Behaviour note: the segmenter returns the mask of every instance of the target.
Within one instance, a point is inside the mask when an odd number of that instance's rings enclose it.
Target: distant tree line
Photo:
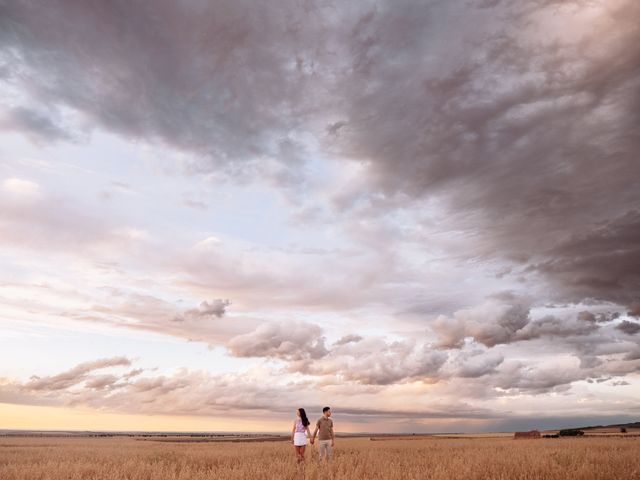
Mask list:
[[[558,436],[562,437],[565,436],[583,436],[584,434],[585,433],[581,430],[577,429],[564,429],[559,431]]]

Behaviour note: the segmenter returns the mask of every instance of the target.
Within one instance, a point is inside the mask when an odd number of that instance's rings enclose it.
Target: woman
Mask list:
[[[299,463],[305,460],[305,451],[307,443],[307,436],[311,436],[309,429],[310,422],[307,417],[305,410],[303,408],[299,408],[296,412],[297,418],[294,420],[291,439],[297,456],[298,462]]]

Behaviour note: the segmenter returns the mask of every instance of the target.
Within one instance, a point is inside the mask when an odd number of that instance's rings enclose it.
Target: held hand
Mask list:
[[[334,447],[335,446],[335,442],[336,441],[332,440],[331,445],[331,447]]]
[[[314,443],[314,440],[315,439],[311,438],[310,441],[310,442],[313,446]]]

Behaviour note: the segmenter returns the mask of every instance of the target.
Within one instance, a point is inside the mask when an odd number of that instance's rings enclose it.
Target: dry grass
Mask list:
[[[335,458],[329,466],[317,463],[314,450],[308,451],[306,464],[298,467],[291,446],[285,442],[239,443],[175,443],[140,441],[133,438],[0,438],[0,480],[119,480],[280,479],[428,479],[503,480],[534,479],[640,479],[640,438],[583,438],[519,440],[499,438],[449,439],[426,438],[412,441],[397,439],[380,442],[371,441],[367,438],[338,438]]]

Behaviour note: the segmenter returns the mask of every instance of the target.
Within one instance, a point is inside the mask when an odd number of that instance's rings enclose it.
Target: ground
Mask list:
[[[525,440],[487,436],[475,438],[398,437],[375,441],[367,437],[338,439],[335,457],[329,465],[319,463],[314,448],[309,448],[305,465],[297,465],[292,446],[288,442],[269,439],[251,442],[214,441],[198,438],[140,438],[132,437],[88,438],[35,437],[31,438],[0,437],[0,480],[152,480],[249,479],[253,480],[290,479],[405,479],[464,480],[497,479],[511,480],[556,479],[640,479],[640,437],[596,437]]]

